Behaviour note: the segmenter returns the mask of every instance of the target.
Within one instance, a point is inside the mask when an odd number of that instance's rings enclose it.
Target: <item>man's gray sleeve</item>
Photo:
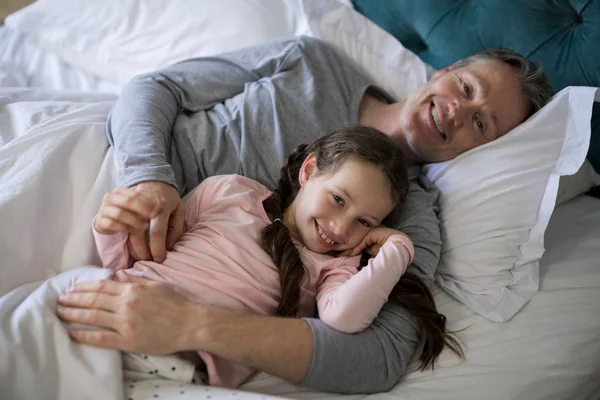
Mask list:
[[[312,365],[302,385],[323,391],[347,393],[372,393],[390,390],[403,376],[420,340],[419,327],[412,315],[404,308],[390,301],[383,308],[370,327],[356,334],[346,334],[336,331],[317,319],[307,319],[313,333],[314,349]],[[431,282],[440,257],[441,243],[437,206],[438,190],[424,177],[417,177],[419,168],[411,168],[411,186],[407,202],[401,212],[389,224],[406,233],[412,238],[415,248],[415,258],[408,270],[418,275],[427,282]]]
[[[146,181],[161,181],[177,187],[175,176],[168,159],[174,124],[179,113],[192,113],[208,109],[244,91],[245,84],[276,74],[280,70],[287,54],[298,44],[297,40],[282,40],[218,56],[187,60],[159,71],[139,76],[125,86],[110,114],[107,123],[107,131],[110,144],[114,147],[119,168],[118,185],[127,187]]]

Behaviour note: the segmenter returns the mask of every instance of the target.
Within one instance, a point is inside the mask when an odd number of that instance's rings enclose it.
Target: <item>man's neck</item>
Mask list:
[[[361,102],[359,109],[359,124],[366,125],[376,128],[388,135],[396,144],[404,150],[409,165],[416,164],[416,161],[411,159],[409,149],[407,149],[403,134],[400,129],[400,117],[406,101],[401,101],[393,103],[387,103],[366,92]]]

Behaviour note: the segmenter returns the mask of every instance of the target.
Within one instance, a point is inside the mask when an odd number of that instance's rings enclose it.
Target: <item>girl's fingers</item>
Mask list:
[[[350,256],[352,257],[361,254],[363,250],[367,247],[367,241],[366,243],[367,238],[365,238],[360,244],[351,251]]]

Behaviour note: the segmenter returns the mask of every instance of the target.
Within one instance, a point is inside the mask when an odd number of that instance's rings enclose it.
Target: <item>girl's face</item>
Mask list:
[[[395,204],[391,194],[390,184],[382,172],[375,165],[350,157],[332,173],[319,174],[316,165],[316,157],[312,153],[305,160],[300,171],[299,178],[301,189],[293,202],[284,215],[284,221],[293,235],[312,251],[319,253],[326,253],[332,251],[342,251],[356,247],[373,227],[380,225],[382,221],[393,209]]]

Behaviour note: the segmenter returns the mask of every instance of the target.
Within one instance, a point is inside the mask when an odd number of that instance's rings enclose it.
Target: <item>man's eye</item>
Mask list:
[[[468,96],[466,97],[470,97],[472,92],[470,86],[468,84],[464,83],[463,86],[465,93]]]
[[[343,205],[343,199],[339,196],[335,194],[333,194],[333,198],[336,203]]]
[[[363,226],[368,227],[369,227],[370,229],[371,225],[367,220],[360,218],[358,220]]]

